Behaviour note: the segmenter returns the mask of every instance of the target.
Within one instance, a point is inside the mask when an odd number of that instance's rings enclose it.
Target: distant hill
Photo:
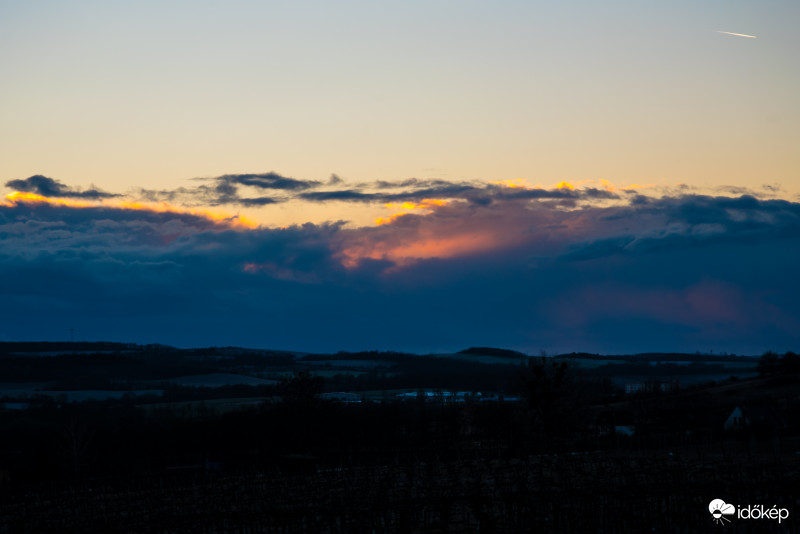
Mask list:
[[[486,356],[493,356],[507,358],[527,358],[527,355],[517,351],[505,349],[486,347],[471,347],[461,351],[457,354],[468,354]]]
[[[64,354],[85,353],[121,352],[123,351],[140,350],[144,347],[130,343],[108,342],[72,342],[60,341],[58,342],[0,342],[0,355],[39,354],[53,354],[66,353]]]
[[[643,353],[630,355],[604,355],[585,353],[571,353],[555,356],[555,358],[564,359],[579,359],[586,360],[640,362],[700,362],[704,363],[713,362],[717,363],[722,362],[753,362],[756,358],[752,356],[722,355],[706,354],[670,353]]]

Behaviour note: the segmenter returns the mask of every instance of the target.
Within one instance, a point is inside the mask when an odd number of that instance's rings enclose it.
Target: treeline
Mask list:
[[[61,390],[104,389],[129,389],[132,384],[143,381],[164,380],[181,376],[215,373],[247,373],[268,371],[279,373],[293,370],[296,366],[295,357],[286,353],[264,353],[252,351],[239,352],[213,348],[180,350],[152,346],[124,352],[100,353],[96,352],[76,353],[31,357],[14,354],[0,358],[0,376],[3,382],[53,382],[48,389]]]
[[[11,354],[28,353],[62,353],[85,352],[109,352],[135,350],[142,348],[142,346],[128,343],[106,342],[0,342],[0,356]]]
[[[572,353],[554,356],[554,358],[559,359],[571,360],[575,359],[609,361],[623,361],[627,362],[648,364],[651,362],[694,362],[698,363],[751,362],[755,362],[755,358],[748,356],[740,356],[728,354],[718,354],[714,355],[704,354],[668,353],[643,353],[632,355],[604,355],[588,353]]]
[[[517,366],[517,378],[528,403],[481,403],[469,398],[462,404],[450,404],[439,398],[427,403],[424,397],[408,402],[395,401],[349,405],[319,399],[319,394],[326,387],[321,378],[300,370],[275,386],[259,387],[229,386],[223,393],[232,396],[277,396],[277,402],[265,402],[229,412],[214,409],[216,400],[202,398],[211,391],[201,388],[169,388],[164,395],[170,400],[206,400],[190,405],[161,404],[148,407],[130,396],[115,400],[72,403],[40,398],[27,410],[0,410],[0,473],[13,482],[22,482],[166,472],[172,469],[205,469],[211,464],[230,469],[273,467],[288,469],[385,464],[401,458],[405,461],[434,461],[444,455],[451,457],[505,454],[518,455],[552,446],[552,438],[578,436],[586,430],[585,418],[579,415],[581,408],[603,401],[603,392],[587,383],[575,382],[563,370],[546,368],[539,373],[534,366],[522,373]]]
[[[631,361],[624,363],[612,363],[598,366],[586,372],[596,376],[614,377],[647,376],[653,377],[690,376],[696,375],[734,373],[730,368],[721,363],[709,363],[693,362],[687,365],[680,365],[676,363],[660,363],[653,365],[646,362]],[[754,369],[757,362],[753,362]]]
[[[490,391],[508,394],[519,394],[522,390],[519,365],[490,364],[445,358],[415,356],[399,360],[390,369],[370,369],[360,374],[342,372],[328,379],[327,388],[331,391],[350,391],[408,389],[441,389],[465,391]]]
[[[523,359],[528,357],[528,356],[520,352],[512,350],[488,347],[470,347],[470,348],[460,351],[459,354],[467,354],[478,355],[493,356],[507,358]]]
[[[175,377],[184,375],[214,372],[214,368],[198,363],[188,362],[182,358],[158,358],[149,361],[126,354],[113,353],[109,354],[83,353],[41,357],[11,356],[0,359],[0,374],[5,382],[22,382],[55,381],[66,389],[89,389],[101,384],[107,385],[115,381],[149,380]]]
[[[484,439],[508,447],[515,443],[513,437],[522,435],[517,424],[519,414],[516,408],[502,404],[459,406],[418,403],[398,403],[348,405],[318,400],[310,403],[282,402],[220,414],[209,407],[198,416],[189,417],[174,409],[146,411],[128,399],[113,401],[58,404],[54,401],[39,404],[26,411],[0,411],[0,472],[12,483],[167,472],[171,469],[206,468],[208,461],[224,469],[244,469],[258,467],[276,467],[292,469],[309,464],[324,466],[378,464],[400,457],[433,459],[440,454],[460,454],[477,440]]]
[[[374,360],[378,361],[395,362],[405,361],[419,356],[407,353],[392,351],[364,351],[354,352],[340,351],[334,354],[308,354],[299,359],[302,361],[322,361],[337,360],[370,361]]]
[[[800,373],[800,357],[795,353],[790,351],[780,355],[772,351],[768,351],[762,355],[758,362],[758,368],[759,374],[763,377],[779,375],[791,375]]]

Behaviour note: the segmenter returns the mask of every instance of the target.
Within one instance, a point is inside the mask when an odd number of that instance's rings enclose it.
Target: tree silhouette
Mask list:
[[[284,403],[293,404],[311,404],[323,390],[324,381],[321,377],[312,375],[309,371],[300,370],[294,372],[291,377],[285,377],[281,378],[277,387],[278,394]]]
[[[93,434],[85,423],[77,418],[75,414],[70,414],[63,425],[62,432],[62,449],[66,457],[71,472],[73,476],[79,476],[85,465],[87,459],[89,446],[93,438]]]
[[[760,357],[758,364],[758,371],[761,377],[765,377],[773,375],[777,372],[779,364],[779,358],[778,354],[772,351],[767,351]]]
[[[537,361],[533,359],[530,360],[524,381],[525,386],[524,393],[533,423],[546,435],[550,435],[566,422],[563,417],[564,400],[568,393],[569,365],[566,361],[556,361],[555,359],[543,357]]]
[[[784,355],[781,359],[779,366],[780,371],[785,374],[795,374],[800,372],[800,356],[791,351],[784,354]]]

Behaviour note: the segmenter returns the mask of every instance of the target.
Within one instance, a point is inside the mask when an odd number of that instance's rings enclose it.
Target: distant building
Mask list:
[[[614,409],[609,409],[599,413],[593,424],[589,428],[598,436],[614,435],[621,436],[634,436],[636,430],[635,417],[633,411]]]
[[[25,410],[30,408],[30,403],[16,402],[9,403],[0,403],[0,408],[8,410]]]
[[[357,393],[349,392],[333,392],[329,393],[323,393],[318,396],[322,399],[338,401],[343,403],[347,403],[358,404],[362,403],[362,395]]]
[[[459,391],[455,392],[443,390],[429,391],[399,393],[395,395],[395,399],[407,401],[420,398],[429,403],[435,402],[448,403],[466,403],[467,401],[482,402],[520,402],[521,398],[517,396],[505,396],[501,394],[493,393],[484,394],[480,392]]]
[[[641,382],[635,382],[631,383],[625,383],[625,394],[632,394],[641,392],[645,391],[645,383]]]
[[[783,429],[786,425],[782,418],[770,408],[766,407],[752,407],[736,406],[724,423],[725,430],[743,430],[747,428],[771,431]]]
[[[657,380],[649,380],[645,382],[632,382],[624,384],[625,394],[664,392],[678,391],[680,388],[680,384],[678,380],[661,381]]]

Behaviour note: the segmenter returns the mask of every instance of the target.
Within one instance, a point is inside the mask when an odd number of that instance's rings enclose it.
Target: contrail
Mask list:
[[[716,30],[718,31],[715,32],[730,35],[756,39],[757,37],[752,35],[742,34]]]

